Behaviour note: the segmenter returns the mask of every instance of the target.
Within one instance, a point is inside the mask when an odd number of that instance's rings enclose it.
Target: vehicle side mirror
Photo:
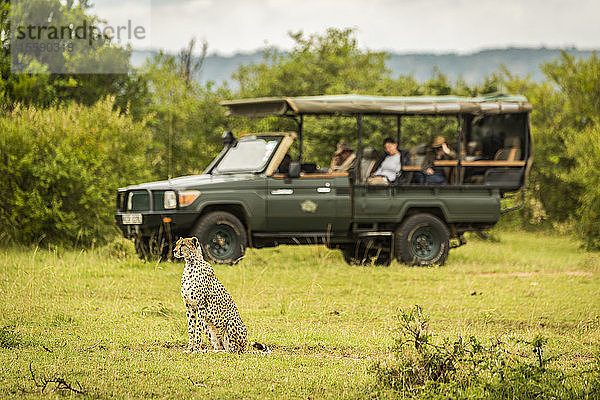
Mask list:
[[[223,135],[222,134],[222,139],[225,146],[228,147],[232,146],[235,142],[235,138],[232,132],[230,131],[225,131]]]
[[[301,169],[301,163],[298,161],[293,161],[290,163],[289,170],[287,176],[287,177],[291,179],[300,177]]]

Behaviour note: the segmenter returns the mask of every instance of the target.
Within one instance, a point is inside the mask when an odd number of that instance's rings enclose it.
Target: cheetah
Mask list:
[[[247,332],[233,299],[215,275],[212,266],[204,260],[199,242],[195,236],[190,238],[180,238],[176,243],[173,255],[177,258],[184,258],[185,264],[181,284],[181,294],[186,307],[189,340],[188,351],[194,352],[200,350],[201,337],[202,333],[206,333],[215,351],[224,351],[232,353],[242,353],[246,350],[247,340]],[[253,347],[257,346],[253,343]]]

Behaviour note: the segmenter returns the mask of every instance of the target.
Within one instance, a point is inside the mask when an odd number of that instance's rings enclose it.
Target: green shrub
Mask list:
[[[97,241],[101,243],[114,232],[113,216],[116,190],[119,186],[148,179],[146,156],[150,135],[143,122],[134,122],[128,114],[114,112],[114,98],[108,98],[89,107],[75,104],[47,109],[38,109],[34,107],[17,107],[11,112],[0,117],[0,192],[4,195],[0,205],[0,235],[21,243],[35,243],[44,239],[50,243],[64,245],[90,245]]]
[[[423,313],[420,306],[410,310],[401,310],[396,317],[398,324],[395,330],[395,344],[389,357],[373,364],[369,371],[375,375],[377,385],[381,388],[389,388],[407,398],[479,398],[508,399],[561,399],[600,398],[600,359],[596,359],[588,368],[568,375],[560,369],[552,367],[553,357],[545,356],[546,338],[537,334],[529,341],[517,338],[512,340],[530,347],[534,355],[533,359],[510,351],[508,344],[497,339],[486,345],[474,336],[452,340],[445,338],[437,342],[428,328],[428,319]]]
[[[600,164],[600,119],[592,125],[581,131],[575,132],[566,142],[568,152],[576,161],[574,166],[570,171],[563,174],[566,180],[581,187],[580,205],[576,210],[577,221],[575,225],[577,232],[583,240],[588,250],[600,250],[600,172],[598,168]]]
[[[16,325],[7,325],[0,328],[0,348],[12,348],[17,347],[23,344],[23,341],[21,337],[16,331]]]
[[[108,242],[105,246],[100,249],[101,254],[104,254],[111,258],[119,260],[125,260],[132,257],[137,258],[134,242],[131,240],[126,239],[122,237],[115,237],[114,239]]]

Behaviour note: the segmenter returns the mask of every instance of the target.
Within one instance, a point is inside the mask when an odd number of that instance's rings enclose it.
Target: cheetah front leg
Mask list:
[[[202,349],[202,337],[203,333],[205,333],[210,343],[210,337],[206,322],[202,316],[199,311],[197,314],[197,322],[195,336],[195,347],[198,352]]]
[[[188,343],[187,352],[192,353],[195,351],[200,350],[197,340],[197,334],[199,337],[201,340],[201,333],[198,319],[199,317],[196,307],[186,303],[186,311],[188,326]]]

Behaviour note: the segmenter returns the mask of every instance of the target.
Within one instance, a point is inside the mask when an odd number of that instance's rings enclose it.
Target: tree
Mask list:
[[[558,184],[554,187],[547,186],[543,189],[547,191],[565,188],[548,196],[558,198],[554,203],[556,207],[550,209],[554,216],[561,212],[577,220],[576,229],[584,239],[589,249],[600,249],[600,109],[600,60],[596,53],[586,60],[574,58],[563,51],[562,57],[555,62],[545,64],[542,69],[549,79],[559,89],[553,98],[555,106],[552,123],[546,133],[555,137],[552,153],[548,152],[544,161],[553,163],[555,168],[545,174]]]
[[[299,96],[346,93],[377,94],[376,82],[390,75],[385,65],[386,53],[359,49],[352,29],[340,29],[328,28],[324,35],[313,34],[306,37],[302,31],[289,34],[296,44],[289,53],[283,53],[273,48],[265,50],[263,64],[243,66],[234,75],[234,79],[238,81],[240,89],[238,94],[242,97],[281,96]]]
[[[39,52],[34,54],[10,48],[18,35],[19,26],[26,26],[33,20],[40,20],[39,25],[58,28],[72,26],[96,26],[100,21],[99,17],[91,13],[91,7],[88,1],[33,0],[21,1],[10,3],[6,1],[0,2],[0,29],[2,44],[0,52],[0,87],[3,103],[11,106],[16,103],[31,104],[46,107],[52,104],[74,102],[91,105],[108,95],[116,96],[115,106],[123,110],[132,109],[132,115],[139,115],[137,110],[146,93],[144,80],[134,72],[130,64],[131,50],[114,44],[109,38],[101,35],[83,43],[77,41],[61,40],[61,44],[65,45],[70,42],[75,46],[73,50]],[[35,41],[36,45],[56,43],[47,36]],[[20,68],[21,73],[11,73],[11,65]],[[122,71],[121,73],[104,73],[115,70]],[[79,73],[86,70],[93,73]],[[59,70],[60,74],[52,74]]]
[[[153,143],[150,160],[154,176],[163,179],[181,175],[201,173],[218,152],[221,146],[220,137],[225,128],[225,111],[219,104],[220,100],[229,94],[224,88],[214,89],[211,83],[203,86],[189,77],[192,70],[187,68],[192,56],[180,58],[167,55],[161,52],[143,67],[141,72],[149,84],[149,104],[146,111],[150,117],[148,123],[152,131]]]

